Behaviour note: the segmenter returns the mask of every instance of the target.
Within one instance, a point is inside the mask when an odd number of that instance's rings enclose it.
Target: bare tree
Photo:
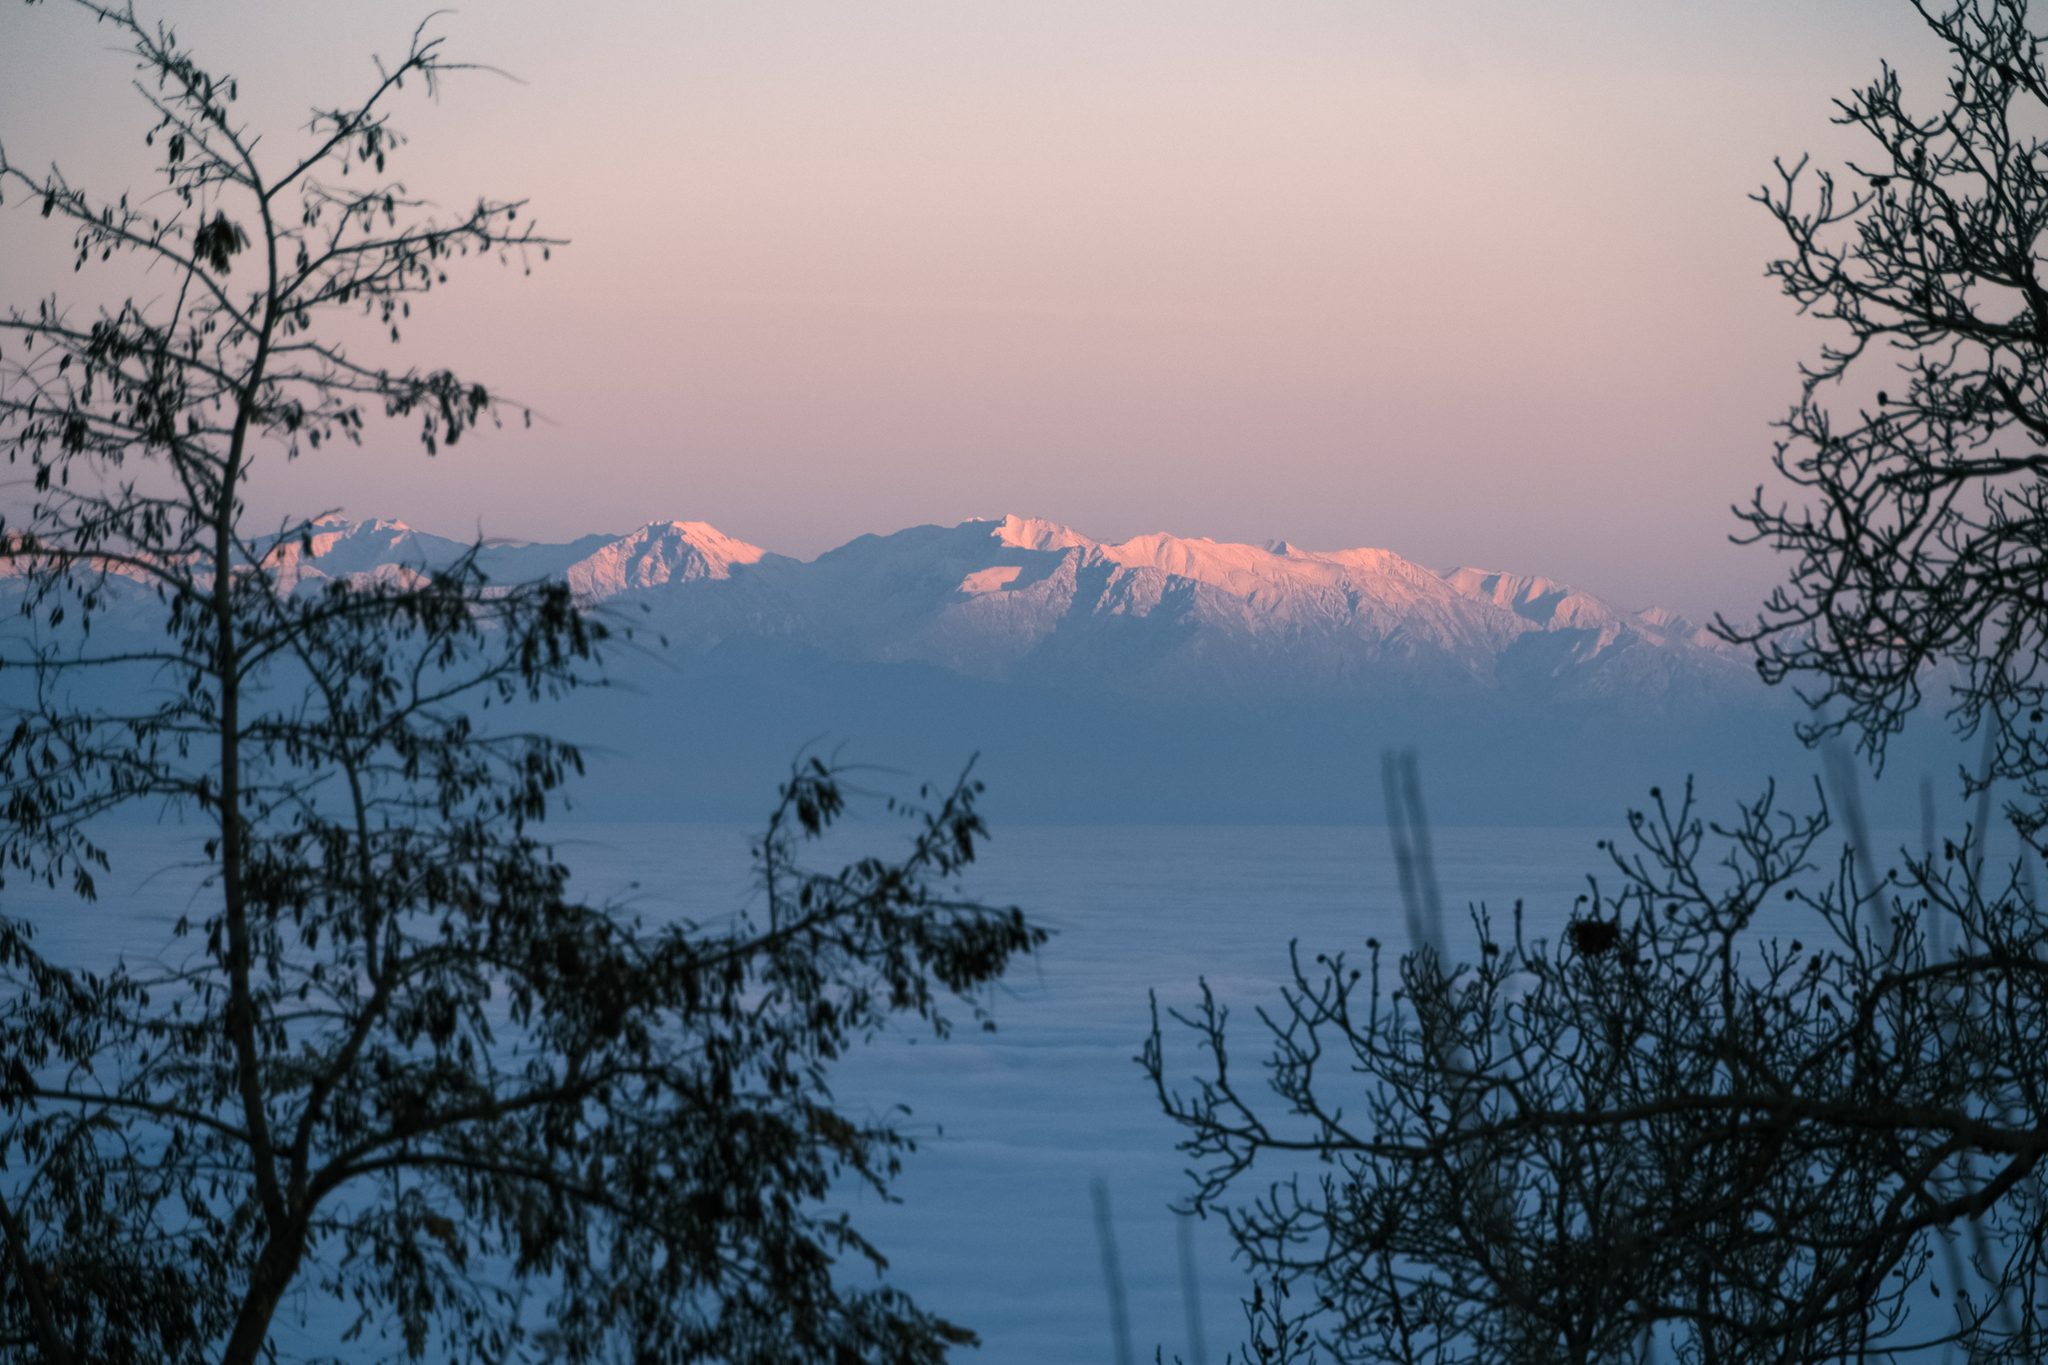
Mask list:
[[[1191,1209],[1223,1213],[1255,1272],[1314,1286],[1317,1342],[1340,1361],[1583,1362],[1673,1357],[1690,1362],[2043,1358],[2048,1216],[2040,1169],[2048,1150],[2048,930],[2025,859],[2003,873],[1983,857],[1992,781],[2022,784],[2006,814],[2038,852],[2048,817],[2048,294],[2039,245],[2048,214],[2048,69],[2024,0],[1913,1],[1954,64],[1944,98],[1915,112],[1894,68],[1840,104],[1837,122],[1869,135],[1871,153],[1836,173],[1784,162],[1758,199],[1787,231],[1792,253],[1770,268],[1802,309],[1845,329],[1808,369],[1776,456],[1797,500],[1778,505],[1760,491],[1743,515],[1751,536],[1792,556],[1792,574],[1752,625],[1717,624],[1725,638],[1755,645],[1767,681],[1795,681],[1819,710],[1805,737],[1818,743],[1852,729],[1875,760],[1932,689],[1961,730],[1984,734],[1986,761],[1963,779],[1979,813],[1965,838],[1884,863],[1862,829],[1846,754],[1828,764],[1851,838],[1824,855],[1827,813],[1785,814],[1769,793],[1723,828],[1658,795],[1556,943],[1526,940],[1478,909],[1479,962],[1453,966],[1426,932],[1389,973],[1374,941],[1361,967],[1339,952],[1300,959],[1277,1007],[1259,1010],[1257,1084],[1232,1067],[1226,1008],[1210,996],[1170,1017],[1191,1032],[1204,1059],[1188,1090],[1176,1079],[1158,1014],[1142,1060],[1195,1165]],[[1421,808],[1390,765],[1389,800],[1412,924],[1429,925],[1410,834]],[[1248,1204],[1230,1201],[1257,1168],[1267,1180]]]
[[[1428,948],[1405,954],[1390,979],[1375,941],[1360,968],[1340,953],[1300,959],[1277,1007],[1257,1011],[1264,1057],[1250,1082],[1232,1064],[1226,1009],[1204,989],[1199,1007],[1169,1015],[1192,1033],[1204,1060],[1189,1092],[1176,1084],[1158,1014],[1142,1060],[1195,1165],[1192,1210],[1221,1212],[1256,1273],[1313,1285],[1319,1343],[1340,1361],[1580,1363],[1637,1359],[1659,1346],[1686,1362],[1815,1362],[1848,1358],[1941,1359],[1957,1345],[1974,1361],[2040,1359],[2048,1209],[2039,1174],[2048,1146],[2048,1073],[2037,1041],[2048,1034],[2048,922],[2016,883],[1987,896],[1952,844],[1944,861],[1907,862],[1877,888],[1859,883],[1853,849],[1817,870],[1826,815],[1788,816],[1767,795],[1726,828],[1705,824],[1687,796],[1630,818],[1637,845],[1611,850],[1617,885],[1592,884],[1560,942],[1524,942],[1519,904],[1510,929],[1478,909],[1479,962],[1447,971]],[[1249,1205],[1230,1202],[1235,1185],[1278,1162],[1282,1170]],[[1965,945],[1944,957],[1929,953],[1927,927],[1941,919]]]
[[[384,175],[402,140],[387,120],[392,97],[460,70],[423,28],[357,105],[315,112],[296,157],[237,121],[235,78],[206,72],[167,30],[90,0],[79,6],[132,47],[163,188],[106,198],[0,158],[0,194],[69,230],[81,268],[120,259],[148,266],[157,295],[80,313],[50,298],[0,319],[0,441],[33,485],[33,506],[0,529],[0,593],[21,607],[0,659],[8,722],[0,740],[0,855],[9,874],[93,897],[118,848],[106,818],[131,810],[189,820],[204,890],[164,943],[136,944],[110,972],[49,960],[26,919],[0,917],[0,1359],[251,1362],[277,1354],[279,1325],[324,1299],[349,1337],[388,1337],[405,1356],[738,1362],[934,1362],[972,1334],[837,1266],[882,1259],[823,1199],[843,1181],[885,1192],[908,1140],[888,1124],[839,1112],[825,1085],[830,1061],[899,1015],[943,1032],[948,994],[982,1018],[977,993],[1043,932],[951,889],[982,831],[969,782],[932,802],[902,856],[806,873],[795,854],[843,811],[842,787],[821,764],[796,771],[757,851],[763,892],[748,915],[653,926],[570,896],[567,870],[535,833],[581,755],[518,721],[521,705],[601,681],[599,651],[619,635],[577,611],[563,583],[488,585],[471,557],[441,571],[328,580],[309,566],[311,518],[251,528],[243,501],[258,450],[295,456],[362,433],[368,413],[416,420],[428,454],[499,414],[499,399],[474,381],[362,361],[337,340],[337,320],[359,312],[390,334],[465,255],[544,261],[552,248],[518,201],[489,200],[446,220]]]
[[[1915,108],[1894,68],[1839,104],[1836,122],[1868,137],[1869,153],[1835,172],[1813,170],[1802,157],[1756,196],[1784,228],[1792,253],[1769,268],[1803,311],[1839,327],[1842,336],[1804,370],[1802,396],[1782,423],[1776,465],[1797,491],[1793,503],[1774,502],[1761,488],[1743,516],[1754,538],[1791,555],[1793,571],[1752,625],[1717,624],[1725,639],[1754,643],[1767,681],[1794,680],[1816,704],[1838,703],[1811,733],[1855,730],[1866,753],[1878,759],[1930,686],[1964,731],[1987,730],[1989,766],[1963,776],[1972,789],[1996,779],[2019,781],[2024,797],[2011,810],[2031,838],[2048,810],[2048,745],[2042,723],[2048,626],[2048,284],[2041,274],[2040,238],[2048,222],[2048,145],[2039,134],[2048,105],[2048,72],[2026,0],[1967,0],[1938,9],[1913,1],[1954,64],[1941,97]]]

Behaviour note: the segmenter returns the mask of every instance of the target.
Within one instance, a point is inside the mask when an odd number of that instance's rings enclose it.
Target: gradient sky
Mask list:
[[[1770,430],[1825,329],[1796,315],[1761,272],[1782,245],[1754,194],[1779,154],[1836,160],[1856,147],[1828,125],[1831,103],[1894,58],[1919,90],[1938,89],[1941,61],[1905,0],[1145,0],[635,0],[582,6],[475,0],[432,21],[453,55],[513,73],[451,78],[436,104],[407,91],[396,122],[413,140],[392,166],[410,188],[458,209],[481,192],[530,198],[540,226],[574,242],[532,275],[474,266],[420,310],[392,362],[453,367],[529,403],[544,420],[428,459],[403,427],[260,474],[252,510],[396,516],[442,534],[562,539],[668,519],[703,520],[771,550],[808,557],[860,533],[1016,511],[1112,540],[1154,531],[1327,549],[1379,545],[1436,568],[1466,563],[1562,578],[1627,606],[1742,611],[1781,571],[1767,551],[1729,547],[1730,505],[1769,477]],[[0,3],[0,140],[17,163],[62,162],[76,184],[145,189],[144,115],[110,35],[62,3]],[[239,77],[242,109],[282,153],[313,102],[341,102],[374,76],[371,53],[399,54],[423,4],[145,0],[212,69]],[[97,301],[92,274],[72,275],[64,232],[16,201],[0,210],[0,299]]]

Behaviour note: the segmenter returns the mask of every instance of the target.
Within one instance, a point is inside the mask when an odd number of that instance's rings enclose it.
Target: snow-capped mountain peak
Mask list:
[[[1018,517],[1012,513],[998,523],[992,537],[1001,546],[1040,551],[1055,551],[1078,548],[1082,549],[1101,548],[1098,543],[1063,525],[1040,519]],[[965,525],[979,525],[971,522]]]
[[[735,565],[759,563],[766,551],[730,537],[704,522],[657,522],[618,539],[568,567],[564,574],[578,598],[597,601],[628,591],[672,583],[727,579]]]
[[[1590,595],[1545,578],[1463,567],[1445,571],[1441,577],[1455,590],[1468,597],[1507,609],[1547,630],[1570,629],[1617,630],[1625,624],[1624,614]]]

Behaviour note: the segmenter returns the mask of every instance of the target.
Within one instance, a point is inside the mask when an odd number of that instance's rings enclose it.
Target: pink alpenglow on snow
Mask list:
[[[665,583],[728,578],[734,565],[759,563],[765,552],[760,548],[734,539],[703,522],[652,523],[570,566],[565,576],[578,598],[598,600],[629,590]]]
[[[1312,551],[1282,540],[1256,545],[1156,533],[1108,543],[1051,520],[1008,516],[859,537],[808,562],[768,552],[698,521],[655,522],[625,535],[591,535],[569,543],[461,542],[385,519],[355,523],[328,518],[280,539],[267,558],[287,591],[331,579],[400,580],[469,555],[493,583],[561,579],[587,607],[623,597],[645,606],[664,636],[700,652],[763,634],[841,659],[927,664],[992,682],[1101,689],[1139,697],[1260,703],[1409,693],[1607,697],[1748,696],[1757,683],[1745,659],[1670,610],[1629,611],[1551,579],[1464,567],[1437,573],[1385,548]]]
[[[1550,580],[1468,569],[1438,573],[1382,548],[1311,551],[1280,541],[1263,546],[1157,533],[1106,543],[1058,522],[1011,516],[862,536],[809,562],[761,553],[715,571],[622,588],[649,606],[667,637],[707,647],[764,632],[847,659],[930,664],[986,681],[1096,687],[1140,697],[1256,700],[1381,695],[1422,687],[1484,695],[1508,689],[1661,696],[1676,686],[1744,696],[1756,683],[1747,665],[1671,613],[1637,614]]]

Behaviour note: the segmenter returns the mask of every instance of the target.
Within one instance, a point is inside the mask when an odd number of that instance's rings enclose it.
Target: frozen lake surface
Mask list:
[[[891,1259],[890,1279],[931,1309],[980,1333],[984,1348],[957,1357],[983,1365],[1114,1360],[1090,1191],[1095,1177],[1108,1183],[1137,1357],[1192,1355],[1185,1326],[1171,1202],[1187,1191],[1173,1126],[1162,1116],[1134,1058],[1148,1027],[1148,991],[1166,1008],[1193,1004],[1204,976],[1232,1011],[1240,1067],[1263,1057],[1253,1010],[1274,1001],[1292,938],[1305,952],[1363,952],[1366,938],[1405,947],[1404,920],[1386,831],[1371,827],[1144,827],[999,827],[964,885],[983,900],[1020,905],[1056,937],[1003,984],[994,1002],[995,1034],[964,1026],[945,1042],[899,1030],[857,1054],[835,1072],[835,1092],[854,1107],[906,1106],[919,1145],[896,1188],[901,1204],[856,1199],[854,1221]],[[584,897],[630,901],[646,919],[717,917],[751,896],[747,826],[584,823],[549,828]],[[1453,959],[1473,953],[1465,905],[1484,900],[1502,921],[1522,898],[1529,936],[1555,938],[1588,874],[1607,862],[1595,841],[1626,832],[1618,818],[1614,829],[1442,828],[1433,834]],[[158,830],[130,842],[97,908],[47,908],[40,946],[60,961],[152,952],[192,894],[185,875],[146,876],[173,855],[171,832]],[[1217,1365],[1240,1338],[1239,1298],[1249,1287],[1219,1222],[1194,1227],[1208,1360]],[[1185,1078],[1200,1065],[1193,1047],[1168,1031],[1170,1069]],[[853,836],[864,845],[895,831],[870,825]]]

